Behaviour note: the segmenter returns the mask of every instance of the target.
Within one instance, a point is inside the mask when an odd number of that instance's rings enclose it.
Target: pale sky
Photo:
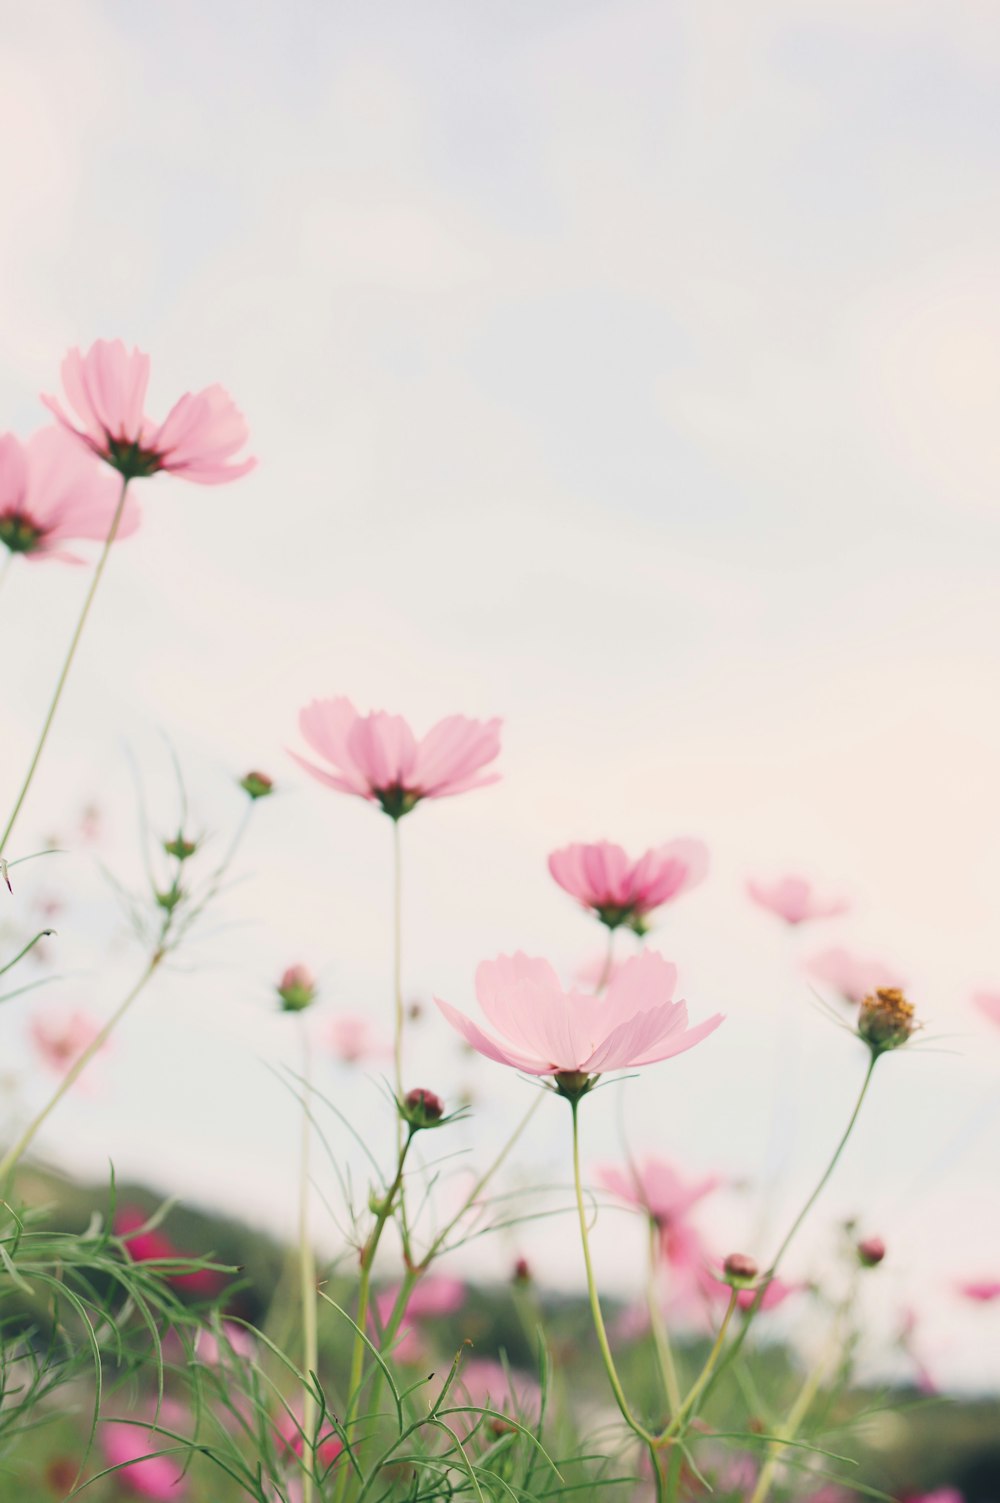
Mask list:
[[[953,1279],[1000,1275],[1000,1039],[968,1005],[976,986],[998,987],[1000,680],[996,397],[1000,378],[1000,19],[993,4],[876,0],[478,3],[38,3],[0,3],[2,427],[31,431],[67,346],[118,335],[152,353],[154,416],[185,390],[222,380],[248,417],[260,470],[241,483],[209,490],[161,478],[143,486],[144,528],[114,556],[18,840],[29,850],[96,798],[108,816],[103,860],[135,875],[132,755],[166,824],[172,813],[166,735],[186,766],[197,823],[220,830],[241,812],[229,775],[260,764],[281,784],[248,843],[242,884],[217,915],[240,923],[197,947],[204,967],[163,979],[145,997],[87,1092],[64,1104],[42,1142],[52,1159],[87,1173],[148,1174],[162,1188],[288,1229],[294,1220],[294,1109],[263,1061],[295,1060],[292,1021],[270,1016],[270,979],[296,958],[320,971],[325,1007],[389,1018],[388,821],[308,781],[286,756],[301,703],[333,693],[406,714],[419,730],[451,711],[505,718],[500,786],[419,811],[405,823],[407,991],[471,1008],[475,963],[519,946],[572,970],[602,939],[545,874],[546,852],[572,839],[615,838],[637,851],[678,834],[702,834],[714,854],[711,880],[675,908],[653,941],[677,962],[694,1017],[722,1008],[729,1021],[706,1046],[588,1104],[592,1160],[616,1154],[622,1091],[632,1147],[771,1183],[771,1241],[808,1189],[847,1115],[864,1056],[814,1010],[800,959],[835,942],[898,964],[940,1050],[889,1059],[847,1160],[793,1264],[818,1271],[837,1215],[855,1211],[891,1245],[879,1303],[927,1308],[925,1350],[945,1381],[1000,1382],[1000,1345],[950,1292]],[[10,913],[56,887],[67,902],[54,961],[64,979],[6,1008],[0,1021],[12,1064],[23,1063],[30,1010],[73,1004],[108,1012],[138,964],[91,856],[25,867]],[[82,571],[15,563],[0,600],[7,637],[4,786],[18,782],[86,584]],[[472,1083],[478,1116],[464,1139],[485,1154],[530,1099],[528,1086],[485,1062],[466,1064],[440,1019],[428,1017],[414,1036],[414,1068],[446,1095]],[[851,916],[790,936],[743,898],[745,877],[801,870],[856,901]],[[557,1285],[579,1279],[572,1226],[557,1219],[493,1249],[497,1271],[523,1246]],[[567,1174],[559,1102],[544,1102],[545,1125],[519,1161],[531,1179]],[[376,1089],[324,1063],[323,1087],[389,1141]],[[709,1217],[725,1251],[755,1235],[757,1194],[722,1199]],[[596,1235],[608,1282],[625,1291],[634,1276],[610,1214]],[[20,1085],[22,1105],[40,1102],[47,1085],[32,1072]]]

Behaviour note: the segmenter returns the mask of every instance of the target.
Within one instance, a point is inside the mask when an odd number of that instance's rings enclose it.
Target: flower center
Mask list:
[[[384,812],[396,821],[412,810],[423,796],[419,791],[405,788],[398,784],[381,789],[377,788],[373,791]]]
[[[38,548],[44,537],[44,529],[34,522],[26,514],[15,511],[10,511],[0,516],[0,542],[4,543],[11,552],[28,553]]]
[[[107,434],[107,461],[127,479],[148,477],[162,468],[163,457],[155,451],[142,448],[138,442],[120,438],[116,439]]]

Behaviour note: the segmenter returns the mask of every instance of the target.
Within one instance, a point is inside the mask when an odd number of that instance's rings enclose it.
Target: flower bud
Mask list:
[[[183,897],[183,892],[176,882],[169,889],[155,892],[155,898],[158,905],[168,913],[174,909]]]
[[[859,1241],[856,1246],[856,1251],[860,1264],[866,1268],[873,1268],[882,1262],[886,1254],[886,1247],[884,1241],[878,1237],[869,1237]]]
[[[438,1095],[424,1088],[414,1088],[407,1093],[402,1104],[402,1115],[414,1131],[436,1125],[440,1122],[444,1114],[444,1103]]]
[[[522,1286],[529,1285],[532,1281],[532,1272],[527,1259],[522,1256],[517,1259],[514,1266],[512,1280],[515,1285]]]
[[[264,773],[257,771],[249,771],[240,781],[239,785],[248,795],[254,801],[267,796],[273,792],[273,780]]]
[[[757,1277],[759,1270],[756,1261],[750,1256],[739,1253],[732,1253],[726,1257],[723,1267],[725,1281],[735,1288],[745,1288],[752,1284]]]
[[[316,982],[310,970],[301,963],[287,968],[283,974],[276,988],[284,1011],[296,1012],[303,1011],[312,1003],[316,995]]]
[[[858,1034],[868,1045],[875,1056],[905,1044],[918,1026],[915,1020],[915,1009],[899,988],[881,988],[864,998],[861,1004],[858,1025]]]
[[[179,861],[184,861],[193,855],[197,848],[195,842],[186,839],[179,833],[172,841],[163,841],[163,848],[167,855],[174,857]]]

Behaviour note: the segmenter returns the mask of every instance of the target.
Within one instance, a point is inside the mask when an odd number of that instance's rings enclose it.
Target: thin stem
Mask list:
[[[393,820],[393,979],[395,1023],[394,1048],[395,1079],[397,1098],[403,1100],[403,1047],[404,1013],[402,989],[401,918],[402,896],[401,841],[398,820]],[[402,1119],[399,1127],[402,1134]]]
[[[13,550],[8,550],[5,557],[0,565],[0,586],[2,586],[10,570],[14,555]]]
[[[49,937],[56,932],[52,930],[46,929],[35,934],[12,959],[0,967],[0,977],[9,971],[44,938]]]
[[[609,927],[607,945],[604,963],[595,991],[598,996],[603,992],[609,981],[613,967],[613,959],[615,930]]]
[[[360,1259],[361,1271],[356,1322],[359,1332],[365,1332],[369,1313],[372,1269],[376,1253],[382,1234],[391,1214],[397,1193],[401,1187],[404,1165],[413,1134],[409,1132],[404,1141],[400,1153],[395,1178],[379,1205],[373,1230],[361,1250]],[[345,1428],[352,1418],[360,1392],[363,1372],[365,1345],[361,1335],[356,1332],[354,1343],[348,1388]]]
[[[723,1347],[729,1326],[738,1303],[738,1291],[732,1288],[727,1308],[715,1340],[702,1370],[680,1408],[660,1439],[664,1441],[676,1435],[691,1412],[708,1383],[714,1371]]]
[[[453,1229],[466,1214],[478,1198],[487,1184],[498,1171],[530,1122],[541,1104],[545,1093],[539,1093],[520,1123],[492,1162],[476,1182],[463,1204],[436,1236],[420,1263],[420,1271],[425,1270],[441,1248]]]
[[[649,1223],[648,1270],[646,1289],[647,1304],[654,1344],[671,1415],[677,1413],[681,1403],[677,1374],[666,1325],[659,1300],[656,1277],[658,1266],[658,1244],[659,1230],[651,1217]]]
[[[0,841],[0,856],[5,849],[39,763],[85,624],[123,515],[129,480],[123,476],[120,494],[109,532],[98,561],[51,700],[29,768]]]
[[[829,1355],[825,1354],[807,1378],[781,1430],[781,1439],[771,1443],[767,1457],[762,1467],[749,1503],[764,1503],[769,1495],[776,1470],[786,1442],[794,1440],[818,1392],[826,1373]]]
[[[650,1447],[654,1446],[656,1437],[640,1423],[633,1414],[626,1398],[613,1358],[602,1313],[592,1264],[580,1164],[578,1113],[578,1102],[571,1103],[573,1134],[573,1159],[574,1181],[590,1308],[595,1332],[609,1382],[623,1419],[632,1431]]]
[[[316,1397],[312,1384],[312,1376],[318,1372],[318,1348],[315,1258],[311,1240],[309,1223],[311,1114],[310,1107],[310,1057],[305,1019],[302,1015],[302,1069],[304,1093],[302,1108],[299,1225],[299,1259],[301,1306],[303,1333],[305,1383],[303,1403],[303,1447],[311,1452],[311,1462],[304,1474],[302,1492],[303,1503],[312,1503],[317,1411]]]
[[[156,972],[166,953],[161,942],[154,951],[140,977],[105,1024],[69,1069],[48,1102],[26,1128],[19,1139],[0,1161],[0,1184],[4,1183],[35,1137],[38,1131],[90,1062],[104,1045],[110,1035]]]

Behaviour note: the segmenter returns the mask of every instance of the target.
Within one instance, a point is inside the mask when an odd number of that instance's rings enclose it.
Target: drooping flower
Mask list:
[[[549,962],[519,954],[480,964],[476,974],[476,992],[481,1007],[501,1039],[491,1036],[451,1005],[436,998],[436,1004],[448,1022],[482,1055],[532,1075],[555,1077],[558,1088],[567,1095],[582,1095],[597,1074],[654,1063],[692,1048],[721,1024],[721,1013],[689,1029],[685,1002],[673,1000],[677,969],[656,952],[647,950],[627,962],[602,996],[564,990]]]
[[[986,1017],[993,1023],[1000,1025],[1000,992],[994,992],[980,991],[973,995],[973,1005]]]
[[[605,841],[588,844],[572,844],[549,855],[548,870],[559,885],[611,930],[625,924],[640,933],[646,932],[645,918],[654,911],[703,880],[708,870],[708,851],[703,842],[693,839],[678,839],[647,851],[637,860],[631,861],[621,846]]]
[[[32,562],[49,559],[78,564],[84,561],[63,546],[67,543],[84,540],[103,542],[107,538],[118,503],[120,486],[60,428],[50,427],[36,432],[23,442],[11,434],[0,435],[0,540],[11,553],[19,553]],[[135,533],[140,521],[138,504],[128,498],[116,534],[118,540]]]
[[[219,484],[240,478],[255,467],[256,459],[234,460],[249,437],[246,422],[226,391],[218,385],[180,396],[160,425],[149,419],[144,413],[151,358],[136,348],[128,351],[122,341],[96,341],[85,354],[72,348],[63,360],[61,372],[66,398],[78,421],[74,423],[55,397],[43,395],[42,400],[69,432],[128,479],[146,477],[163,470],[199,484]]]
[[[49,1068],[63,1076],[94,1042],[103,1026],[78,1009],[72,1013],[41,1015],[33,1017],[29,1026],[32,1041],[40,1057]]]
[[[144,1409],[141,1422],[107,1421],[100,1426],[101,1445],[107,1465],[119,1468],[113,1478],[123,1490],[135,1496],[158,1500],[177,1500],[188,1496],[189,1485],[184,1473],[185,1449],[161,1430],[177,1431],[184,1422],[185,1416],[179,1405],[169,1399],[162,1402],[157,1419],[152,1408]],[[153,1454],[172,1449],[174,1455]]]
[[[860,957],[841,947],[833,947],[807,960],[805,969],[813,978],[833,988],[848,1003],[859,1004],[865,996],[880,988],[900,987],[904,984],[898,974],[878,960]]]
[[[797,876],[788,876],[770,884],[751,878],[746,884],[748,894],[754,902],[774,913],[792,926],[811,920],[836,916],[848,911],[850,904],[846,899],[821,898],[807,879]]]
[[[960,1294],[971,1301],[979,1303],[990,1303],[1000,1298],[1000,1280],[981,1279],[962,1282],[957,1286]]]
[[[421,799],[451,796],[497,782],[501,774],[481,772],[500,752],[500,719],[479,722],[456,714],[445,718],[418,740],[404,718],[379,711],[361,716],[348,698],[314,700],[299,713],[300,732],[313,751],[331,765],[329,771],[292,752],[292,756],[309,774],[330,787],[375,802],[395,821],[412,810]]]

